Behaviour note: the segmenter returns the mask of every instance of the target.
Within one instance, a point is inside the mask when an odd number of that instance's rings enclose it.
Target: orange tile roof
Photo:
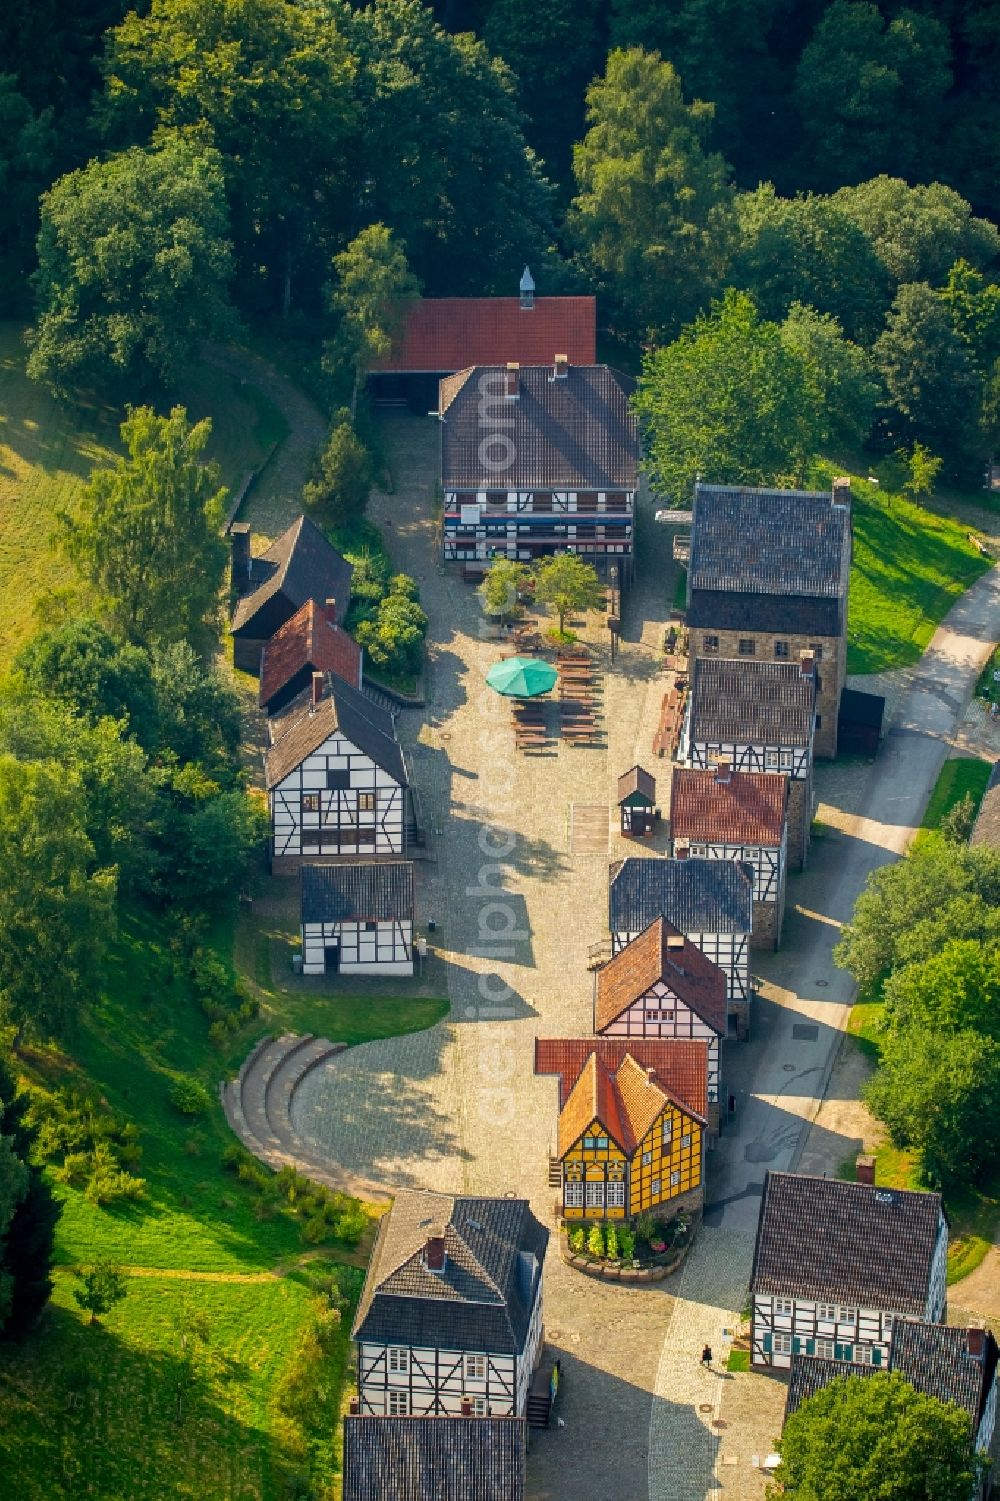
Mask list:
[[[259,699],[263,707],[305,667],[318,672],[332,672],[356,689],[361,686],[361,649],[349,634],[335,623],[335,606],[322,605],[309,598],[263,647]]]
[[[532,308],[523,310],[517,297],[419,299],[408,307],[402,327],[393,342],[392,351],[374,368],[379,371],[406,373],[451,373],[473,365],[504,365],[509,362],[531,365],[551,364],[556,354],[565,354],[571,364],[592,365],[596,363],[596,299],[588,296],[536,297]]]
[[[630,1047],[616,1064],[591,1050],[560,1114],[558,1126],[558,1155],[564,1157],[595,1120],[626,1157],[632,1157],[652,1125],[672,1102],[704,1124],[704,1116],[699,1116],[664,1087],[654,1067],[639,1065]]]
[[[674,926],[661,917],[656,919],[636,938],[609,961],[597,974],[594,1023],[596,1032],[602,1032],[634,1002],[661,981],[698,1016],[722,1037],[727,1031],[726,980],[724,972]]]
[[[738,845],[780,845],[785,820],[788,791],[788,776],[770,772],[730,772],[728,780],[721,780],[717,771],[675,767],[673,773],[670,810],[671,833],[673,838]]]
[[[654,1069],[657,1084],[676,1105],[698,1120],[705,1121],[707,1105],[708,1044],[702,1041],[592,1037],[584,1039],[536,1039],[534,1072],[538,1075],[558,1075],[560,1079],[560,1111],[564,1108],[591,1055],[596,1056],[609,1073],[616,1073],[628,1054],[641,1069]]]

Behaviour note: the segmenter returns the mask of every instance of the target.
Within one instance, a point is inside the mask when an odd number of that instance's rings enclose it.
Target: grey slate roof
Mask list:
[[[762,661],[755,658],[697,658],[693,664],[690,692],[690,737],[692,744],[723,744],[805,748],[812,745],[815,698],[814,678],[803,676],[799,663]]]
[[[523,1501],[527,1431],[525,1419],[517,1417],[442,1417],[347,1416],[344,1421],[343,1501]]]
[[[570,366],[565,378],[553,379],[551,365],[520,368],[518,399],[508,400],[504,397],[505,367],[475,366],[441,382],[442,440],[442,483],[444,490],[635,490],[639,449],[637,424],[629,403],[631,383],[604,365]],[[512,457],[501,471],[483,458],[499,460],[503,451]],[[497,434],[497,445],[489,445],[490,433]],[[486,379],[486,408],[482,407]]]
[[[457,1198],[438,1194],[401,1191],[381,1224],[353,1329],[356,1340],[436,1348],[516,1354],[523,1349],[549,1234],[535,1217],[525,1199]],[[427,1270],[422,1252],[433,1225],[445,1224],[446,1265],[441,1275]],[[529,1285],[521,1252],[534,1259],[534,1273]]]
[[[334,674],[328,674],[326,686],[326,697],[313,709],[311,687],[305,690],[267,724],[272,743],[265,755],[265,785],[269,790],[297,767],[327,739],[338,732],[402,786],[407,786],[407,775],[392,716]]]
[[[996,1373],[998,1352],[996,1341],[990,1332],[982,1331],[984,1343],[983,1359],[976,1358],[969,1353],[967,1328],[899,1320],[894,1323],[887,1370],[899,1372],[918,1392],[958,1406],[969,1414],[972,1432],[977,1430]],[[785,1414],[786,1420],[809,1398],[839,1376],[871,1376],[873,1367],[797,1355],[793,1357]]]
[[[302,866],[300,872],[300,913],[302,924],[359,920],[413,920],[413,865],[406,861],[387,861],[324,866],[309,864]]]
[[[690,588],[753,595],[800,596],[839,599],[847,593],[850,558],[850,509],[833,503],[831,493],[696,485],[689,569]]]
[[[238,599],[231,626],[232,633],[244,632],[253,637],[253,617],[273,596],[280,593],[289,602],[289,616],[311,598],[322,604],[328,597],[336,600],[337,621],[342,621],[350,600],[353,566],[345,560],[307,516],[302,515],[261,555],[252,560],[249,590]]]
[[[629,857],[611,868],[609,892],[609,924],[611,931],[640,933],[661,916],[682,933],[721,933],[749,934],[752,922],[753,872],[749,864],[696,857],[681,859]]]
[[[994,764],[970,837],[970,844],[986,845],[1000,850],[1000,760]]]
[[[788,596],[698,589],[691,592],[686,611],[686,621],[689,627],[712,631],[743,631],[748,634],[770,634],[778,637],[798,635],[822,642],[843,636],[845,613],[840,600],[819,597]]]
[[[859,1307],[920,1316],[925,1311],[941,1210],[940,1194],[891,1189],[801,1174],[770,1172],[765,1177],[750,1286],[752,1293],[824,1300]]]

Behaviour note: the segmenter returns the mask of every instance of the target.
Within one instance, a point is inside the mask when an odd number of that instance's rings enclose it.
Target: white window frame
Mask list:
[[[476,1396],[472,1398],[473,1406],[473,1412],[475,1416],[488,1416],[489,1410],[486,1396]]]
[[[387,1409],[388,1415],[403,1416],[409,1416],[409,1390],[390,1388],[387,1395]]]
[[[605,1202],[605,1184],[602,1180],[585,1182],[585,1205],[587,1209],[594,1208],[603,1209]]]
[[[680,1144],[682,1148],[687,1148],[691,1146],[692,1138],[690,1133],[682,1133]]]
[[[584,1185],[582,1180],[564,1182],[564,1206],[570,1208],[582,1208],[584,1204]]]
[[[853,1347],[852,1356],[852,1361],[856,1364],[869,1366],[873,1365],[873,1353],[871,1345],[863,1345],[855,1343]]]
[[[670,1186],[675,1187],[679,1186],[681,1178],[681,1174],[679,1170],[672,1170],[670,1176]]]
[[[658,1178],[653,1180],[651,1184],[651,1195],[660,1195],[662,1191],[662,1180]]]
[[[774,1331],[773,1336],[773,1353],[784,1355],[791,1355],[793,1350],[793,1337],[790,1332],[782,1331]]]
[[[821,1303],[817,1305],[817,1319],[823,1321],[836,1322],[837,1314],[837,1309],[836,1305]]]
[[[857,1308],[841,1305],[838,1308],[838,1322],[842,1323],[853,1324],[857,1323],[858,1312]]]
[[[824,1359],[833,1360],[835,1357],[835,1341],[832,1337],[822,1336],[817,1336],[815,1343],[815,1349],[817,1357]]]
[[[794,1313],[794,1299],[785,1297],[775,1297],[773,1301],[773,1311],[776,1316],[792,1316]]]
[[[652,1156],[651,1151],[646,1151],[642,1153],[641,1162],[643,1166],[651,1164]]]
[[[609,1180],[606,1186],[606,1202],[607,1208],[625,1208],[625,1184],[623,1179],[618,1180]]]
[[[664,1147],[668,1146],[672,1143],[673,1129],[673,1122],[668,1118],[664,1118],[662,1125],[662,1143]]]
[[[470,1380],[485,1380],[487,1375],[487,1358],[485,1354],[479,1353],[466,1353],[464,1358],[465,1368],[465,1379]]]
[[[387,1356],[387,1367],[390,1374],[408,1374],[410,1367],[409,1362],[410,1352],[408,1347],[396,1346],[389,1346]]]

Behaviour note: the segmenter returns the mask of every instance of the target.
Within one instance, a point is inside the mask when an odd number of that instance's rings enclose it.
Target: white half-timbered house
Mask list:
[[[789,1368],[796,1353],[841,1362],[887,1367],[894,1324],[907,1319],[937,1323],[945,1320],[948,1229],[939,1194],[884,1188],[868,1182],[848,1182],[802,1174],[769,1171],[765,1178],[750,1285],[752,1361],[756,1366]]]
[[[723,971],[726,981],[728,1013],[739,1036],[747,1035],[752,991],[749,964],[754,878],[752,868],[737,861],[728,862],[683,856],[678,858],[652,858],[630,857],[612,866],[609,890],[609,922],[614,957],[661,916]]]
[[[815,717],[815,663],[807,653],[799,662],[766,662],[749,658],[699,658],[692,663],[691,681],[677,760],[688,767],[705,770],[724,762],[736,773],[784,773],[789,779],[787,850],[791,867],[799,869],[805,866],[813,807],[813,744]]]
[[[413,974],[413,865],[406,861],[380,861],[329,865],[303,865],[300,872],[300,911],[303,969],[304,974],[342,973],[409,976]]]
[[[595,974],[594,1032],[607,1038],[702,1040],[708,1048],[707,1117],[711,1130],[718,1132],[720,1089],[719,1044],[727,1029],[726,976],[695,944],[660,916]]]
[[[473,366],[440,381],[439,414],[442,426],[441,473],[444,496],[443,543],[445,560],[488,560],[496,555],[528,561],[560,551],[577,552],[600,569],[616,561],[622,577],[631,564],[633,512],[639,453],[637,422],[629,401],[629,384],[604,365],[571,365],[567,357],[558,354],[550,365]]]
[[[277,869],[281,861],[333,857],[399,857],[405,853],[407,773],[391,715],[333,674],[315,674],[312,686],[268,722],[271,744],[265,755],[265,781],[270,807],[273,857]]]
[[[461,1415],[465,1399],[479,1416],[525,1416],[531,1377],[541,1353],[543,1263],[549,1234],[523,1199],[461,1198],[402,1190],[381,1224],[353,1329],[358,1355],[359,1406],[362,1413],[397,1415]]]
[[[989,1329],[897,1320],[892,1329],[887,1370],[901,1375],[918,1392],[966,1411],[970,1425],[970,1446],[977,1462],[977,1474],[973,1497],[978,1498],[989,1493],[990,1477],[997,1460],[997,1397],[998,1345]],[[806,1401],[840,1375],[870,1377],[878,1367],[794,1355],[784,1416],[786,1421]]]
[[[673,768],[670,808],[670,832],[674,856],[686,849],[689,855],[714,859],[743,861],[754,870],[753,948],[776,948],[780,940],[784,908],[787,861],[787,814],[789,779],[785,773],[734,772],[724,760],[709,769]]]

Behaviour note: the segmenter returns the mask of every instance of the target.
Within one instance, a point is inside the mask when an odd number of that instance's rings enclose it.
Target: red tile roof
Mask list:
[[[262,654],[259,700],[264,707],[306,666],[317,672],[332,672],[356,689],[361,686],[361,649],[349,634],[335,623],[335,606],[321,605],[309,598],[264,646]]]
[[[783,774],[764,772],[730,772],[728,780],[720,778],[717,771],[674,767],[670,809],[671,835],[675,839],[743,845],[780,845],[785,820],[789,778]]]
[[[643,1069],[654,1069],[656,1084],[677,1106],[704,1122],[707,1107],[708,1046],[706,1042],[656,1039],[615,1039],[602,1037],[583,1039],[535,1039],[535,1073],[539,1075],[560,1075],[560,1112],[564,1108],[590,1057],[594,1055],[607,1072],[617,1072],[627,1054]]]
[[[673,993],[722,1037],[727,1031],[726,978],[724,972],[693,943],[662,917],[656,919],[637,937],[609,961],[597,974],[594,1023],[596,1032],[601,1032],[614,1021],[634,1002],[661,981],[667,984]]]
[[[571,364],[592,365],[596,363],[596,300],[592,297],[536,297],[532,309],[523,309],[518,298],[448,298],[419,300],[411,304],[389,355],[374,368],[387,372],[410,373],[453,373],[473,365],[505,365],[508,361],[529,365],[551,364],[556,354],[565,354]]]

